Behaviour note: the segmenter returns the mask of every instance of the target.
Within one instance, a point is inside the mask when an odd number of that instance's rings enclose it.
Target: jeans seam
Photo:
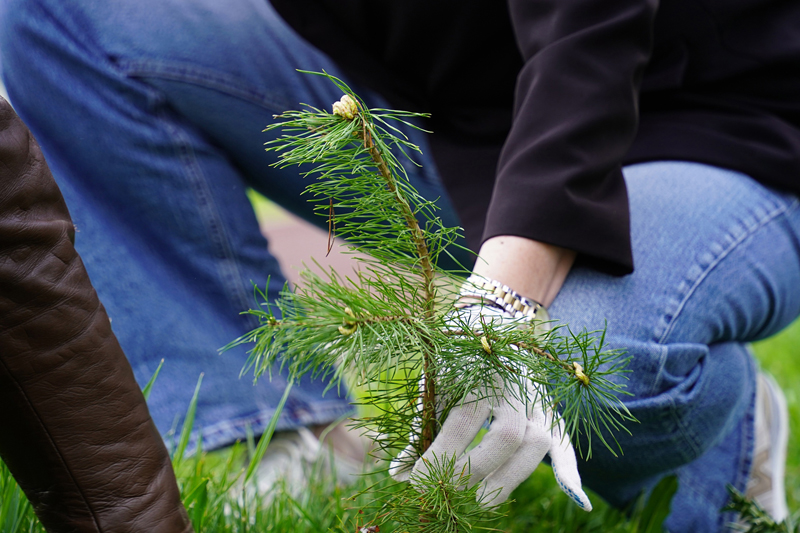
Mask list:
[[[229,301],[235,308],[244,310],[250,308],[249,294],[244,289],[244,280],[235,255],[232,250],[223,219],[220,215],[214,201],[214,197],[198,164],[192,144],[165,110],[167,98],[159,89],[132,75],[125,65],[134,63],[149,64],[146,62],[112,61],[112,69],[121,76],[136,82],[145,95],[151,112],[159,118],[159,123],[164,124],[165,131],[173,141],[176,155],[183,165],[183,175],[188,179],[197,202],[198,210],[216,257],[219,261],[215,270],[223,286],[225,286]],[[248,327],[254,327],[255,322],[250,318]]]
[[[659,344],[664,344],[667,337],[673,330],[675,325],[683,310],[692,296],[700,286],[717,266],[738,247],[765,226],[794,208],[800,200],[796,199],[790,204],[778,206],[764,216],[762,220],[757,222],[755,226],[746,231],[713,259],[694,281],[686,292],[672,316],[664,331],[656,341]]]
[[[742,426],[742,445],[743,449],[740,458],[737,476],[732,483],[735,488],[741,492],[745,492],[746,484],[750,476],[753,458],[753,450],[755,442],[755,408],[757,392],[757,385],[754,389],[750,399],[750,406],[745,415],[745,422]]]
[[[717,266],[739,246],[768,224],[795,208],[800,200],[796,199],[790,203],[778,205],[770,211],[754,226],[745,232],[714,258],[695,280],[682,299],[663,333],[657,340],[658,345],[664,345],[667,337],[673,330],[676,323],[686,305],[691,297]],[[678,414],[679,409],[674,399],[672,399],[670,413],[686,442],[690,444],[696,455],[702,451],[692,437],[691,433]],[[659,378],[664,369],[665,357],[663,357],[658,373]],[[660,379],[655,379],[654,383],[658,383]]]
[[[799,209],[800,207],[800,197],[796,197],[787,208],[783,216],[787,216],[791,213]],[[792,234],[793,238],[797,244],[797,246],[800,250],[800,237],[797,236],[797,234]]]
[[[173,62],[145,60],[116,59],[115,64],[121,73],[130,78],[156,78],[186,83],[221,92],[246,101],[269,109],[274,112],[280,112],[289,108],[291,104],[270,98],[267,93],[248,87],[236,78],[219,71],[181,62]]]
[[[692,433],[678,414],[679,409],[674,399],[670,399],[670,403],[671,407],[670,411],[670,415],[678,428],[679,428],[684,441],[691,446],[692,450],[691,454],[683,452],[684,460],[688,463],[701,455],[702,451],[692,434]]]
[[[222,284],[227,287],[228,298],[236,308],[247,309],[249,305],[248,297],[243,288],[241,272],[238,266],[235,256],[232,251],[223,219],[219,216],[217,208],[202,171],[196,163],[196,158],[192,145],[170,118],[166,116],[163,110],[158,110],[165,128],[174,141],[176,154],[183,163],[184,169],[183,175],[188,178],[197,201],[197,205],[200,216],[204,223],[206,233],[218,260],[216,270]]]

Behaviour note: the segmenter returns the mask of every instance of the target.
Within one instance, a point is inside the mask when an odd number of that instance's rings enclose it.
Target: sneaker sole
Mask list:
[[[787,457],[789,430],[789,416],[786,400],[780,388],[772,376],[761,372],[760,377],[764,379],[767,386],[768,395],[773,411],[776,415],[773,420],[778,421],[770,427],[771,445],[770,461],[773,474],[773,493],[774,501],[773,518],[778,522],[785,520],[788,515],[788,507],[786,502],[785,485],[785,468]]]

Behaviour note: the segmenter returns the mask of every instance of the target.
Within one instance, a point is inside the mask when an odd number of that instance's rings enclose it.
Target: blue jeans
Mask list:
[[[152,416],[169,445],[176,418],[186,411],[199,376],[203,373],[191,450],[199,434],[207,450],[245,438],[248,426],[258,435],[270,420],[286,386],[281,375],[253,383],[252,376],[239,377],[249,346],[219,354],[217,350],[257,326],[254,316],[240,314],[256,306],[254,284],[274,297],[286,281],[262,234],[246,194],[248,186],[313,222],[324,226],[326,220],[312,212],[297,168],[281,170],[269,167],[277,158],[262,145],[273,137],[261,132],[277,112],[298,108],[301,102],[328,109],[342,93],[323,77],[297,74],[295,68],[322,71],[345,78],[328,58],[304,42],[277,17],[266,0],[122,2],[1,1],[0,5],[4,78],[15,107],[37,137],[68,204],[78,231],[76,246],[112,321],[113,327],[141,385],[147,382],[162,359],[166,360],[148,402]],[[292,389],[277,429],[332,422],[353,410],[347,398],[334,390],[323,396],[324,383],[304,382]],[[418,157],[424,168],[406,165],[411,181],[427,198],[445,197],[430,159],[425,155]],[[449,225],[459,225],[445,198],[441,201],[442,212]],[[388,107],[386,102],[369,92],[358,90],[373,107]],[[408,136],[417,141],[422,134],[412,129]]]
[[[205,372],[197,419],[205,446],[216,447],[243,436],[247,424],[257,433],[270,417],[283,389],[283,381],[237,379],[245,357],[243,349],[218,356],[215,350],[255,325],[239,312],[254,306],[251,282],[263,287],[271,274],[270,295],[284,282],[278,266],[269,254],[243,191],[250,186],[307,219],[309,211],[296,171],[268,168],[274,156],[262,152],[263,128],[276,112],[297,107],[297,101],[325,107],[341,96],[320,78],[296,75],[295,67],[342,75],[330,60],[301,40],[276,17],[266,1],[235,0],[60,2],[53,0],[0,0],[0,50],[11,100],[41,142],[79,228],[77,244],[139,380],[145,382],[163,357],[167,360],[149,404],[161,432],[168,433],[175,415],[185,410],[199,372]],[[755,365],[744,343],[775,333],[800,313],[800,212],[796,198],[767,189],[737,173],[691,163],[665,162],[627,167],[636,273],[618,279],[576,266],[550,311],[574,329],[600,329],[608,319],[608,342],[632,355],[628,406],[642,423],[630,426],[633,436],[619,435],[625,455],[615,459],[598,447],[580,467],[585,483],[615,505],[623,505],[668,473],[678,473],[681,483],[668,524],[672,531],[719,531],[727,518],[718,513],[726,498],[726,483],[743,489],[751,462]],[[305,383],[291,397],[280,428],[330,421],[349,410],[346,399],[321,396],[321,384]],[[412,180],[428,198],[442,196],[431,161],[423,157],[424,170],[409,169]],[[456,221],[444,197],[442,210],[449,225]],[[366,93],[367,99],[385,106],[377,95]]]
[[[592,458],[579,464],[583,481],[613,504],[622,505],[669,473],[677,473],[680,484],[667,525],[674,532],[717,532],[733,517],[718,513],[727,500],[727,483],[743,492],[749,473],[752,456],[756,365],[745,343],[774,335],[800,314],[800,202],[796,196],[767,189],[743,174],[690,162],[651,162],[624,168],[629,197],[635,273],[624,277],[611,277],[586,268],[573,268],[551,309],[551,316],[575,329],[601,330],[606,323],[609,347],[623,349],[632,357],[627,388],[634,395],[625,402],[640,423],[628,425],[633,435],[618,434],[624,455],[616,458],[595,443]]]

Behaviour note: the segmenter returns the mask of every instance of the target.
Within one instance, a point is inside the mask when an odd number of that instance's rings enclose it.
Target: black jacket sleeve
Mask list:
[[[517,81],[512,127],[500,156],[497,176],[484,231],[484,239],[500,235],[518,235],[575,250],[601,269],[619,274],[632,271],[627,194],[621,171],[621,162],[635,137],[638,118],[638,89],[651,49],[657,0],[509,0],[511,18],[519,48],[525,61]]]

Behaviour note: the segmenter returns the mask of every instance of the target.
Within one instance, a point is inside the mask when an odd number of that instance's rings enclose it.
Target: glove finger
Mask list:
[[[457,406],[452,408],[439,433],[429,448],[417,462],[414,467],[414,472],[427,473],[427,462],[432,461],[435,457],[440,461],[448,456],[460,456],[472,442],[490,413],[490,406],[488,401],[482,399]]]
[[[478,483],[506,462],[517,450],[523,442],[526,433],[527,417],[525,405],[512,397],[507,400],[502,400],[491,411],[492,420],[491,425],[479,444],[458,460],[456,464],[456,470],[461,471],[465,465],[469,465],[470,485]]]
[[[397,481],[407,481],[411,475],[412,469],[415,463],[416,451],[413,445],[409,444],[406,448],[391,461],[389,469],[390,476]]]
[[[504,502],[514,489],[529,477],[543,459],[551,445],[549,432],[544,431],[541,421],[528,421],[525,427],[525,433],[521,444],[506,462],[485,478],[483,487],[480,492],[483,503],[495,505]]]
[[[566,494],[582,509],[588,512],[592,510],[591,502],[583,490],[574,450],[568,435],[563,433],[563,422],[559,421],[552,429],[550,437],[550,446],[549,453],[554,475],[561,490]]]

